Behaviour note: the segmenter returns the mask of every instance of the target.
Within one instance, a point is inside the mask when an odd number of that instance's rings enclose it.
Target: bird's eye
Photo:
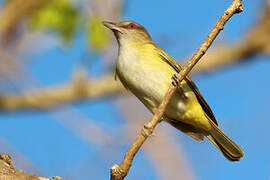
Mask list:
[[[130,23],[128,27],[131,29],[134,29],[135,28],[135,24],[134,23]]]

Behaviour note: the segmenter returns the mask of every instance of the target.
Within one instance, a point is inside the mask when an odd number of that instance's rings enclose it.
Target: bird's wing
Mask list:
[[[188,84],[195,94],[201,106],[208,117],[217,125],[218,125],[215,117],[210,107],[205,100],[197,87],[188,75],[184,78]],[[164,61],[166,61],[170,66],[174,68],[177,73],[179,73],[182,69],[182,68],[179,63],[174,60],[171,56],[159,47],[158,46],[154,44],[154,45],[158,50],[159,53],[160,51],[160,55]]]

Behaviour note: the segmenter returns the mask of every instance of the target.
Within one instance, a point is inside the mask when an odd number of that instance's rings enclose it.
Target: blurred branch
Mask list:
[[[18,95],[20,94],[14,94],[4,95],[0,97],[0,109],[5,110],[12,110],[28,108],[47,109],[64,104],[81,100],[86,99],[91,99],[104,98],[109,96],[111,97],[124,91],[122,85],[114,80],[113,76],[105,76],[101,79],[91,80],[81,80],[72,82],[68,84],[58,86],[50,88],[47,88],[26,94]]]
[[[24,109],[50,109],[55,108],[55,106],[93,99],[105,97],[113,97],[125,93],[126,91],[121,84],[113,79],[113,74],[110,74],[98,80],[91,81],[87,80],[83,81],[87,84],[81,86],[87,87],[88,96],[82,96],[77,94],[74,88],[73,82],[66,84],[51,87],[21,94],[4,94],[0,95],[0,110],[4,111],[8,111]],[[257,24],[241,39],[236,44],[230,45],[221,45],[211,49],[209,53],[204,56],[193,69],[192,74],[199,74],[216,71],[223,68],[251,60],[251,57],[258,55],[266,55],[270,56],[270,3],[267,3],[264,10],[258,12],[263,12]]]
[[[150,143],[145,143],[144,151],[153,164],[155,168],[158,175],[159,179],[164,180],[191,180],[196,179],[192,168],[189,160],[183,150],[181,146],[181,141],[179,144],[179,140],[172,137],[171,129],[167,126],[163,126],[162,128],[158,128],[158,133],[157,137],[153,138]]]
[[[171,84],[166,94],[151,120],[144,126],[141,132],[129,149],[127,151],[123,160],[120,165],[114,165],[111,169],[111,180],[121,180],[125,178],[128,173],[131,166],[134,158],[138,151],[141,147],[145,141],[152,133],[154,129],[160,121],[165,111],[166,107],[174,93],[177,88]],[[221,30],[223,30],[225,24],[234,14],[242,12],[243,8],[241,0],[234,0],[232,3],[223,14],[217,22],[214,27],[200,47],[191,58],[183,68],[177,76],[180,83],[205,53],[211,45]]]
[[[17,77],[18,75],[22,73],[21,60],[20,62],[16,61],[14,57],[18,54],[19,51],[21,46],[20,46],[22,41],[24,37],[24,33],[19,33],[13,43],[13,46],[10,48],[8,53],[6,53],[2,50],[6,48],[5,46],[4,44],[6,43],[1,44],[4,45],[4,46],[0,47],[1,58],[0,65],[0,75],[5,78]]]
[[[84,115],[73,108],[68,107],[61,111],[61,110],[56,112],[50,113],[49,113],[56,121],[75,135],[80,139],[87,143],[95,144],[95,146],[106,146],[110,145],[114,143],[112,138],[110,134],[104,130],[101,126],[96,123],[95,123],[89,118],[84,116]]]
[[[29,174],[21,171],[15,168],[12,162],[12,160],[10,156],[6,154],[0,153],[0,179],[11,180],[61,180],[61,178],[59,177],[47,178],[34,175]]]
[[[13,0],[8,3],[1,12],[0,17],[0,37],[1,37],[9,31],[12,27],[16,25],[19,21],[20,20],[27,15],[31,14],[33,11],[37,10],[37,8],[41,7],[44,3],[48,1],[49,0]]]

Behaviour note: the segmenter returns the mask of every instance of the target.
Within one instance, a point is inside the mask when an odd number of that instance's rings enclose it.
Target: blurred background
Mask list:
[[[10,154],[17,169],[30,173],[48,177],[59,176],[66,180],[85,179],[103,180],[109,178],[111,165],[121,162],[125,152],[140,131],[144,123],[152,116],[141,103],[124,89],[120,83],[114,80],[113,74],[117,57],[117,44],[111,33],[101,25],[101,20],[134,20],[145,26],[156,43],[183,64],[201,44],[220,16],[232,1],[222,1],[206,0],[202,1],[122,0],[1,0],[0,23],[0,112],[0,152]],[[240,162],[230,163],[207,141],[199,143],[179,132],[165,123],[161,123],[155,130],[154,135],[149,138],[135,158],[131,169],[126,179],[165,180],[185,180],[270,179],[269,131],[270,91],[269,78],[270,60],[270,1],[258,0],[254,1],[244,1],[244,12],[231,18],[205,56],[195,68],[191,75],[214,112],[221,128],[229,136],[245,150],[245,156]]]

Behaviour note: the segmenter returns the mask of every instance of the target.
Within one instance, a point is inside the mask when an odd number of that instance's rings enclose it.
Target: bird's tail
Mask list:
[[[244,155],[244,151],[235,143],[221,131],[213,121],[209,119],[210,123],[212,127],[211,132],[210,130],[210,135],[206,136],[209,141],[219,150],[222,152],[222,153],[228,160],[233,161],[239,161]]]

